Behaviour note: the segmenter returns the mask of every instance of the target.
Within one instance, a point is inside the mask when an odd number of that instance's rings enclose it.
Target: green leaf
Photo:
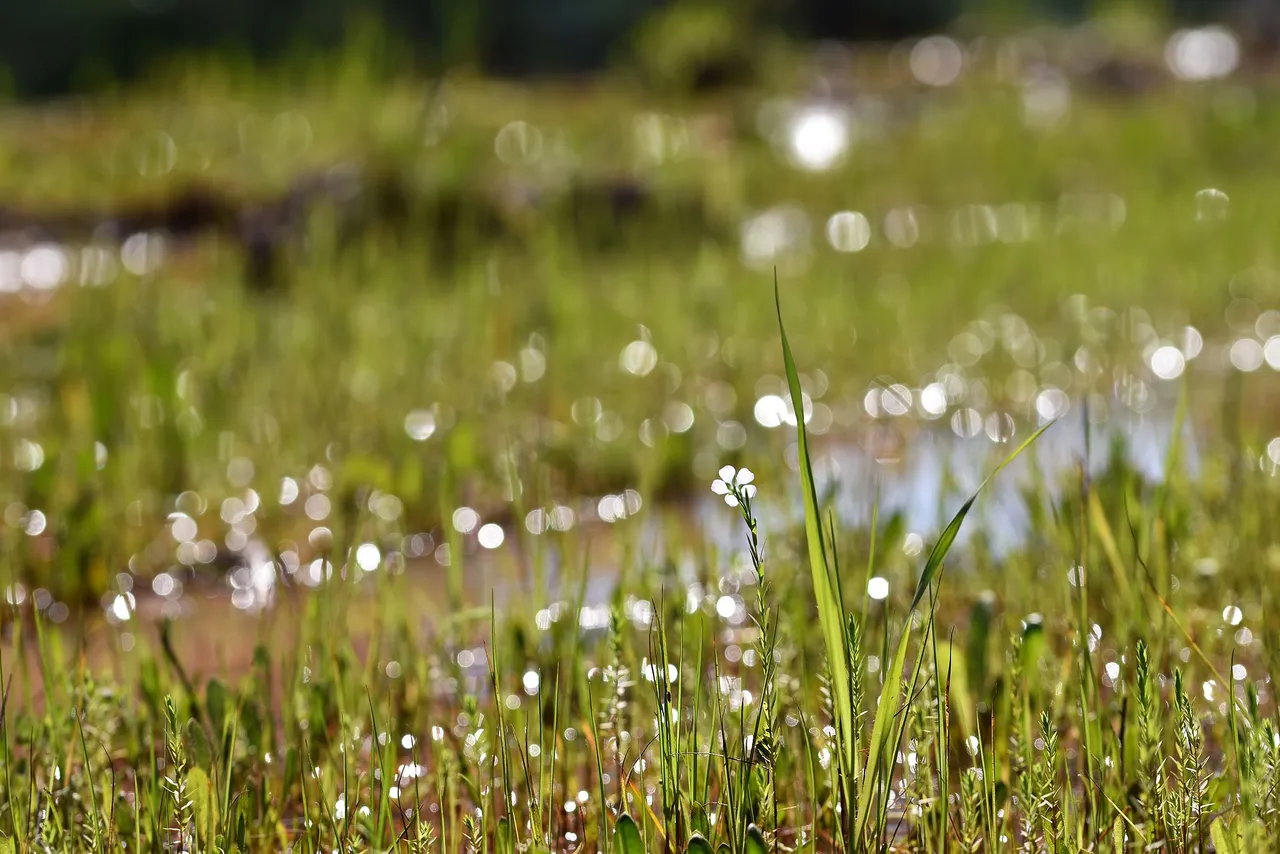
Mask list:
[[[869,747],[865,776],[860,788],[857,805],[855,839],[860,839],[870,816],[871,800],[877,788],[875,782],[879,773],[881,756],[885,751],[892,721],[897,717],[899,705],[903,695],[902,679],[910,637],[911,622],[909,617],[902,629],[897,648],[885,678],[876,711]]]
[[[249,798],[239,798],[235,804],[234,839],[236,848],[242,851],[248,850],[248,827],[251,820]]]
[[[696,833],[691,836],[686,850],[686,854],[713,854],[713,850],[710,844],[702,835]]]
[[[613,845],[618,854],[647,854],[638,828],[634,820],[628,814],[623,814],[616,822],[613,840]]]
[[[694,803],[690,812],[690,825],[695,835],[699,835],[705,838],[710,832],[710,824],[705,805]]]
[[[204,728],[197,720],[191,719],[186,726],[186,736],[193,767],[205,769],[212,769],[212,751]]]
[[[1229,825],[1225,823],[1223,817],[1218,817],[1210,824],[1210,836],[1216,851],[1220,854],[1244,854],[1240,830],[1233,824]]]
[[[205,771],[200,768],[193,768],[187,773],[186,784],[187,794],[191,801],[194,815],[197,839],[202,843],[202,847],[208,848],[213,843],[218,821],[218,809],[211,782]]]
[[[229,698],[229,693],[225,685],[215,678],[208,681],[206,688],[206,705],[212,730],[211,737],[216,744],[221,745],[224,737],[227,711],[232,704]]]
[[[1122,854],[1125,850],[1125,830],[1123,817],[1118,815],[1112,827],[1112,838],[1114,850],[1117,854]]]
[[[767,854],[768,848],[761,831],[754,823],[748,826],[745,849],[746,854]]]
[[[239,720],[239,727],[249,745],[256,748],[263,744],[263,735],[265,730],[263,709],[257,700],[250,700],[243,703]]]
[[[848,673],[847,651],[844,641],[843,603],[839,599],[835,582],[829,569],[804,419],[803,397],[798,374],[783,322],[778,285],[775,271],[775,300],[788,387],[796,416],[799,465],[802,485],[807,551],[822,636],[826,652],[834,710],[842,744],[841,767],[850,774],[854,764],[853,740],[852,735],[854,725]]]
[[[300,777],[300,762],[298,750],[291,745],[286,751],[285,756],[283,784],[282,794],[287,798],[291,792],[293,785]]]
[[[893,750],[889,735],[898,732],[890,727],[897,717],[903,695],[902,680],[909,643],[912,615],[935,579],[969,511],[987,484],[1055,422],[1050,422],[1034,432],[993,470],[947,525],[928,558],[906,617],[892,662],[886,674],[875,716],[868,752],[865,775],[860,787],[855,815],[855,839],[860,839],[871,813],[872,799],[879,788],[875,784],[879,772],[882,753]]]
[[[497,839],[497,848],[498,854],[514,854],[515,847],[510,818],[504,815],[498,822]]]
[[[965,647],[965,666],[966,678],[964,682],[970,693],[984,697],[987,679],[991,624],[993,615],[992,599],[980,596],[971,608],[970,615],[968,636]],[[953,685],[957,679],[953,673]]]
[[[17,850],[15,841],[11,838],[3,836],[0,836],[0,854],[16,854]]]
[[[944,641],[938,641],[936,647],[938,672],[945,679],[945,674],[950,674],[950,680],[948,698],[953,710],[951,714],[959,719],[960,729],[965,738],[975,735],[974,728],[977,720],[973,695],[969,690],[970,681],[966,661],[957,645]]]
[[[961,508],[944,530],[931,552],[919,580],[910,608],[913,612],[930,587],[939,568],[953,544],[968,513],[983,490],[997,474],[1012,462],[1055,422],[1048,422],[1033,433],[994,469]]]

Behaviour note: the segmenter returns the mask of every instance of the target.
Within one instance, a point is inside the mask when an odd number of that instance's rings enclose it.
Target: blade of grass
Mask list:
[[[796,417],[798,449],[804,508],[805,528],[808,557],[833,694],[833,702],[841,744],[841,766],[848,775],[854,764],[852,711],[845,651],[843,604],[839,601],[828,564],[805,424],[802,392],[797,369],[783,323],[779,289],[775,270],[774,286],[777,314],[787,381]]]
[[[1055,422],[1049,422],[1033,433],[993,470],[951,520],[934,546],[927,560],[908,611],[890,667],[887,672],[876,713],[869,745],[865,776],[860,787],[855,820],[855,840],[860,840],[871,812],[875,775],[879,772],[881,755],[893,745],[887,745],[891,721],[897,716],[902,696],[902,679],[909,642],[912,617],[920,601],[929,590],[967,515],[977,499],[989,482],[1047,430]]]

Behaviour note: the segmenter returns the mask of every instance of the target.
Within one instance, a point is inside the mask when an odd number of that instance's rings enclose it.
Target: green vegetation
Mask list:
[[[396,191],[402,209],[320,203],[282,245],[283,271],[266,289],[245,288],[239,248],[210,234],[157,244],[19,247],[0,258],[6,311],[0,353],[0,553],[0,852],[715,851],[1268,851],[1280,844],[1280,720],[1271,683],[1279,452],[1270,397],[1280,356],[1280,279],[1272,269],[1276,106],[1265,87],[1236,83],[1165,87],[1128,101],[1073,79],[1068,111],[1047,122],[994,53],[946,90],[908,85],[898,58],[867,57],[843,164],[808,174],[756,130],[770,93],[656,104],[612,83],[582,93],[451,80],[439,87],[371,78],[359,60],[269,79],[187,67],[153,90],[0,117],[0,188],[22,214],[170,200],[200,183],[250,208],[310,171],[356,162]],[[616,225],[573,194],[626,178],[648,201]],[[903,475],[921,458],[931,487],[902,500]],[[775,93],[806,82],[799,65]]]
[[[1242,504],[1210,501],[1181,477],[1156,487],[1121,467],[1053,498],[1043,490],[1028,497],[1039,511],[1033,535],[1018,553],[998,562],[978,543],[944,583],[942,567],[973,500],[964,503],[918,572],[893,542],[875,550],[876,532],[825,524],[800,426],[806,537],[762,531],[756,507],[785,499],[786,487],[727,467],[715,490],[740,511],[748,532],[746,564],[672,528],[673,553],[695,556],[690,578],[631,544],[604,622],[584,600],[585,582],[568,573],[559,598],[537,613],[509,607],[492,617],[483,651],[468,648],[487,615],[461,612],[423,628],[401,573],[372,586],[338,575],[309,596],[297,625],[257,646],[251,668],[231,682],[192,679],[166,642],[154,650],[145,638],[108,673],[96,673],[37,612],[14,633],[5,676],[3,815],[14,850],[516,850],[698,851],[723,842],[732,850],[1051,850],[1139,850],[1160,840],[1172,850],[1267,850],[1277,834],[1275,718],[1263,673],[1274,647],[1264,633],[1270,598],[1260,580],[1276,566],[1253,525],[1277,509],[1274,478],[1255,470],[1244,476]],[[841,631],[814,631],[805,552],[814,568],[818,614]],[[566,567],[585,566],[580,537],[560,537]],[[371,595],[382,618],[371,626],[356,614]],[[869,579],[887,576],[893,595],[879,602]],[[1242,598],[1219,614],[1215,597],[1226,590]],[[799,396],[798,374],[788,355],[787,371]]]

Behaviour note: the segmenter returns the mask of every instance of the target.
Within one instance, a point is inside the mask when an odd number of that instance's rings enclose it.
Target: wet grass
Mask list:
[[[1277,763],[1267,585],[1276,551],[1258,525],[1277,509],[1275,479],[1255,466],[1244,471],[1230,501],[1178,474],[1153,484],[1120,463],[1055,495],[1032,487],[1026,496],[1038,523],[1019,551],[996,561],[979,538],[954,557],[949,551],[975,500],[965,501],[927,555],[891,521],[859,529],[837,523],[817,491],[800,426],[799,477],[780,481],[727,467],[716,489],[731,505],[706,524],[746,530],[746,541],[721,549],[672,525],[662,549],[634,535],[619,534],[620,577],[602,606],[588,601],[583,538],[576,532],[519,538],[511,558],[552,550],[558,567],[548,589],[527,588],[529,606],[454,602],[433,620],[417,609],[404,567],[364,565],[380,582],[361,584],[357,527],[335,533],[334,575],[311,592],[289,636],[260,643],[250,668],[226,680],[193,672],[173,650],[182,622],[153,631],[125,623],[91,640],[55,630],[39,610],[15,609],[5,661],[3,828],[14,850],[529,850],[696,851],[723,844],[731,850],[1140,850],[1158,842],[1173,850],[1267,850],[1275,837]],[[790,507],[796,485],[805,497],[803,527],[762,522],[762,507]],[[356,615],[372,597],[379,619]],[[799,396],[798,371],[787,356],[788,373]]]
[[[164,197],[205,182],[251,205],[310,169],[359,160],[406,191],[403,218],[320,207],[307,216],[274,291],[246,289],[238,249],[210,236],[167,245],[167,261],[152,267],[154,245],[65,247],[68,281],[9,294],[0,360],[4,523],[0,851],[711,851],[1266,851],[1277,845],[1280,775],[1268,580],[1280,564],[1270,525],[1280,511],[1269,342],[1280,342],[1280,279],[1271,271],[1275,108],[1263,85],[1177,87],[1134,101],[1074,89],[1065,125],[1028,127],[1020,88],[983,71],[948,92],[884,85],[859,101],[860,137],[838,170],[800,173],[755,131],[757,95],[652,105],[618,85],[579,94],[454,81],[445,89],[365,78],[354,63],[285,85],[197,69],[158,89],[4,119],[0,182],[24,210]],[[615,229],[561,207],[569,173],[584,181],[639,180],[657,207]],[[464,213],[491,207],[500,229],[438,233],[440,188],[462,188]],[[938,449],[929,492],[894,502],[895,476],[920,446]],[[1172,424],[1154,471],[1109,444],[1152,423]],[[866,247],[843,253],[827,239],[828,216],[844,209],[866,215]],[[497,204],[511,186],[549,193],[546,209]],[[38,284],[49,260],[20,247],[7,259]],[[851,447],[875,474],[857,480],[837,464]],[[983,477],[1032,440],[1027,450],[980,495]],[[1079,445],[1063,468],[1038,452]],[[918,522],[922,502],[951,525]]]
[[[444,87],[385,86],[334,72],[308,85],[191,74],[184,98],[164,89],[64,107],[38,123],[20,110],[3,140],[7,194],[24,210],[173,196],[194,181],[250,203],[277,195],[301,171],[352,162],[394,179],[410,200],[400,221],[362,210],[353,231],[321,204],[282,247],[283,272],[274,292],[246,291],[239,248],[211,235],[168,245],[168,262],[153,270],[154,244],[69,251],[66,286],[7,299],[0,375],[15,463],[0,471],[20,577],[72,602],[102,593],[125,562],[154,542],[176,496],[190,490],[204,513],[251,485],[266,498],[321,464],[341,496],[372,487],[399,499],[408,530],[439,527],[441,495],[498,515],[514,509],[503,481],[512,458],[527,474],[526,508],[636,488],[646,497],[686,494],[736,453],[773,456],[779,445],[755,417],[758,401],[787,397],[767,304],[774,266],[803,337],[795,341],[820,435],[875,446],[875,457],[893,459],[932,419],[896,417],[933,382],[947,386],[941,430],[956,416],[1026,435],[1046,388],[1105,410],[1116,398],[1140,416],[1172,407],[1177,387],[1151,373],[1154,345],[1183,345],[1188,324],[1206,341],[1203,356],[1187,363],[1203,397],[1191,420],[1219,460],[1270,440],[1269,369],[1246,373],[1224,365],[1221,348],[1248,337],[1256,349],[1280,331],[1268,216],[1275,188],[1265,148],[1276,115],[1263,88],[1187,87],[1128,102],[1077,92],[1068,123],[1057,129],[1026,128],[1016,87],[981,78],[957,91],[878,90],[866,95],[891,117],[863,124],[842,168],[815,176],[795,169],[754,128],[760,97],[653,106],[603,86],[581,99],[459,81]],[[635,178],[656,200],[651,210],[615,229],[563,210],[567,173],[593,183]],[[865,214],[867,247],[842,254],[827,241],[827,218],[841,209]],[[495,156],[495,134],[521,119],[535,125],[518,158],[510,165]],[[460,221],[439,241],[441,187],[462,188]],[[258,514],[262,540],[298,536],[297,518]],[[916,395],[906,406],[867,404],[873,388],[899,386]],[[168,133],[171,170],[153,177],[148,144]],[[293,126],[309,128],[305,152],[280,152],[275,139]],[[502,201],[512,186],[547,193],[546,209]],[[498,217],[501,236],[473,234],[468,210]],[[36,511],[48,522],[37,542],[20,532]],[[160,571],[169,555],[154,552],[138,569]],[[5,258],[7,279],[20,278],[22,255]],[[669,197],[697,202],[668,210]]]

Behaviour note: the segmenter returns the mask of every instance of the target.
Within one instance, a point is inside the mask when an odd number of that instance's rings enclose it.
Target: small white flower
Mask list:
[[[727,505],[731,507],[739,506],[741,501],[753,498],[756,494],[756,487],[751,484],[754,479],[754,474],[748,469],[737,470],[733,466],[727,465],[718,470],[719,478],[713,482],[711,488],[714,494],[723,496]]]

